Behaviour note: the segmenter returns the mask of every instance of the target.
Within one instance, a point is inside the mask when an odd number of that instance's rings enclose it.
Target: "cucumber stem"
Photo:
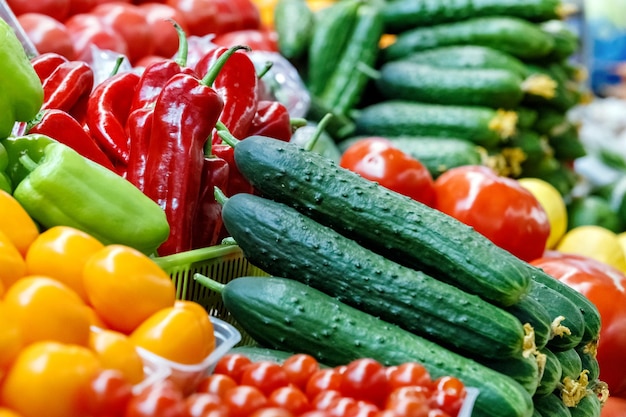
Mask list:
[[[333,113],[327,113],[319,122],[314,133],[304,145],[305,150],[309,151],[313,148],[320,137],[323,131],[325,130],[333,116]]]
[[[219,187],[214,187],[214,195],[217,202],[222,206],[224,205],[224,203],[229,199]]]
[[[226,143],[232,147],[235,147],[236,145],[240,140],[233,136],[223,122],[219,121],[218,120],[215,127],[217,131],[219,137]]]
[[[200,284],[205,287],[216,292],[216,293],[221,294],[225,285],[214,280],[213,280],[206,276],[196,272],[193,276],[193,279]]]

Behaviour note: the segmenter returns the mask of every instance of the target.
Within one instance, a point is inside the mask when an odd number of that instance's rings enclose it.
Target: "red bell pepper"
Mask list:
[[[29,130],[29,133],[36,133],[48,136],[72,148],[83,156],[109,169],[114,170],[113,164],[99,147],[94,140],[84,128],[68,113],[64,111],[56,109],[50,109],[42,112],[41,116]]]
[[[49,77],[52,72],[60,65],[63,63],[70,62],[67,58],[57,53],[49,52],[37,56],[31,59],[31,63],[35,71],[39,77],[41,81],[42,81]]]
[[[287,142],[291,140],[292,132],[291,120],[288,109],[281,103],[277,101],[267,100],[259,100],[257,107],[257,111],[246,136],[260,135],[270,137]]]
[[[241,51],[233,54],[215,79],[213,86],[224,101],[224,108],[219,119],[236,138],[242,138],[246,136],[256,114],[258,99],[257,91],[258,87],[258,78],[254,64],[247,53]],[[223,47],[219,47],[211,50],[200,59],[195,67],[196,72],[200,74],[206,73],[219,57],[230,49]],[[221,143],[221,139],[215,130],[212,140],[214,144]]]
[[[90,65],[82,61],[68,61],[60,63],[47,77],[41,80],[44,92],[44,102],[41,109],[57,109],[69,112],[83,97],[90,94],[94,84],[94,74]]]
[[[219,243],[224,231],[221,213],[221,204],[216,201],[214,190],[217,187],[223,191],[227,190],[229,178],[229,170],[230,166],[228,162],[221,158],[213,155],[208,155],[204,157],[200,195],[198,201],[198,207],[195,218],[192,239],[192,248],[199,248],[211,246]]]
[[[129,140],[129,158],[125,176],[127,180],[144,192],[145,171],[147,156],[149,151],[149,147],[154,108],[150,107],[144,107],[132,111],[127,119],[126,130]]]
[[[90,95],[87,107],[86,122],[93,137],[113,162],[118,173],[123,174],[128,163],[129,155],[129,140],[125,128],[126,123],[130,110],[132,99],[132,93],[136,87],[140,77],[136,73],[130,71],[115,74],[99,84]]]

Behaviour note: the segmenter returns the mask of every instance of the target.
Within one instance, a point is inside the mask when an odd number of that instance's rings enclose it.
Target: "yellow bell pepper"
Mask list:
[[[127,335],[115,331],[104,329],[92,329],[89,342],[89,346],[97,355],[104,368],[118,370],[123,374],[126,380],[133,384],[141,382],[145,377],[143,360],[136,348]]]
[[[15,282],[26,274],[26,265],[22,256],[13,243],[6,234],[0,231],[0,296]]]
[[[37,225],[20,204],[12,195],[0,189],[0,213],[3,213],[0,217],[0,231],[6,234],[16,247],[20,253],[24,256],[33,240],[38,236],[39,230]]]
[[[10,315],[2,302],[0,302],[0,380],[2,380],[2,376],[19,352],[23,345],[21,331],[16,320]]]

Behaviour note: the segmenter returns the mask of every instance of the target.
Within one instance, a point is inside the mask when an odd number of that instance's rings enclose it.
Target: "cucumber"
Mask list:
[[[554,155],[554,152],[549,143],[547,138],[534,131],[527,129],[520,129],[519,131],[500,146],[504,150],[519,149],[523,154],[523,161],[529,163],[535,163],[548,156]]]
[[[576,406],[570,407],[571,417],[600,417],[602,408],[602,403],[598,396],[593,393],[589,391],[585,397],[580,400]]]
[[[405,31],[397,35],[395,42],[382,49],[380,58],[385,62],[402,58],[414,52],[445,46],[456,45],[475,45],[491,47],[510,54],[522,60],[537,59],[547,56],[555,45],[553,37],[534,24],[518,18],[507,16],[497,16],[495,17],[476,17],[457,22],[440,24],[433,26],[419,26]]]
[[[344,365],[358,358],[372,358],[387,366],[413,361],[422,363],[434,379],[447,374],[459,378],[466,386],[479,388],[479,393],[473,408],[472,416],[509,417],[528,417],[532,415],[532,398],[520,385],[510,378],[483,366],[472,360],[454,353],[432,342],[342,303],[335,299],[298,281],[276,277],[261,278],[239,277],[224,285],[211,281],[204,284],[220,293],[228,310],[253,338],[263,345],[277,349],[310,354],[329,366]]]
[[[249,345],[247,346],[235,346],[228,351],[228,354],[242,354],[254,362],[265,361],[270,361],[276,363],[281,364],[288,358],[295,354],[292,352],[267,348],[256,345]]]
[[[581,94],[577,86],[568,79],[566,74],[558,64],[543,65],[527,64],[529,71],[533,74],[550,78],[556,82],[553,97],[543,97],[539,95],[525,95],[523,101],[526,105],[539,106],[548,106],[562,112],[566,112],[581,102]]]
[[[575,349],[581,359],[582,369],[588,371],[588,380],[593,381],[598,380],[600,371],[599,364],[596,355],[597,347],[595,344],[579,345]]]
[[[539,351],[545,355],[546,361],[542,376],[540,382],[534,395],[539,396],[548,395],[552,395],[558,388],[562,378],[562,372],[563,372],[561,364],[556,355],[548,348],[544,348]]]
[[[277,0],[273,12],[274,26],[277,36],[277,43],[279,52],[286,58],[293,61],[305,57],[308,51],[315,25],[315,16],[305,0]]]
[[[513,305],[503,308],[508,312],[516,317],[521,323],[530,325],[534,332],[535,344],[538,350],[546,346],[548,341],[552,336],[551,319],[549,314],[545,307],[533,298],[526,296]]]
[[[548,55],[542,59],[548,61],[559,62],[568,59],[580,49],[580,39],[571,29],[569,25],[565,21],[559,20],[551,20],[540,23],[540,28],[554,39],[554,46]]]
[[[553,393],[553,394],[542,396],[534,396],[533,398],[534,408],[538,410],[541,415],[547,417],[571,417],[571,412],[570,410],[557,395]]]
[[[511,109],[519,105],[525,94],[523,79],[511,71],[501,69],[445,68],[422,64],[405,60],[384,63],[380,69],[380,75],[375,82],[382,95],[388,99],[409,100],[438,104],[467,105]]]
[[[453,137],[468,140],[477,145],[487,148],[493,147],[507,138],[511,137],[516,131],[517,117],[515,112],[475,106],[458,106],[422,103],[404,100],[387,100],[364,107],[359,111],[355,118],[355,134],[368,136],[384,134],[390,136],[412,136]]]
[[[521,385],[530,395],[534,395],[540,382],[543,369],[545,365],[545,358],[543,354],[537,353],[537,355],[533,354],[526,355],[515,358],[485,360],[477,358],[478,362],[491,369],[510,377]]]
[[[582,366],[582,361],[576,350],[573,348],[568,350],[558,351],[553,351],[554,355],[555,355],[561,364],[562,369],[562,373],[561,382],[568,378],[572,380],[577,380],[580,376],[583,369]]]
[[[470,227],[437,210],[387,189],[352,172],[317,154],[306,151],[294,144],[254,135],[235,144],[235,162],[240,171],[262,195],[291,206],[311,217],[390,259],[422,271],[438,279],[452,284],[470,293],[500,305],[513,305],[528,292],[530,285],[529,270],[521,260],[493,243]]]
[[[251,263],[270,274],[300,281],[354,307],[457,351],[487,358],[520,358],[525,350],[524,330],[521,323],[513,316],[476,296],[417,271],[398,264],[361,246],[353,240],[319,223],[287,205],[254,195],[241,193],[228,199],[222,206],[222,217],[226,228]]]
[[[430,0],[396,0],[387,2],[383,12],[386,24],[386,28],[389,33],[396,33],[420,26],[426,26],[449,22],[464,20],[480,16],[493,16],[504,15],[513,16],[538,22],[562,17],[564,11],[560,0],[514,0],[504,2],[500,0],[460,0],[452,1]]]
[[[561,125],[559,129],[554,129],[548,137],[548,141],[551,147],[554,151],[555,158],[564,161],[572,161],[586,155],[587,151],[581,140],[577,126],[570,122],[566,122],[565,124]]]
[[[533,126],[534,126],[538,118],[538,110],[531,108],[521,106],[523,107],[519,107],[515,110],[518,115],[518,127],[521,129],[528,129],[533,130]]]
[[[522,170],[525,177],[534,177],[542,179],[554,186],[564,197],[570,194],[577,183],[579,178],[575,171],[565,164],[566,161],[560,161],[553,156],[547,156],[539,161],[524,161],[522,164]]]

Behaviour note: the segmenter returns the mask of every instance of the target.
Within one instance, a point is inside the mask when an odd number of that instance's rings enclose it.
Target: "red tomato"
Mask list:
[[[612,396],[626,397],[626,341],[626,276],[616,269],[593,259],[573,254],[564,254],[554,251],[550,251],[543,257],[535,260],[531,263],[586,296],[597,308],[600,314],[602,323],[597,350],[597,357],[601,371],[601,379],[609,385],[609,390]]]
[[[128,46],[122,36],[106,25],[97,17],[88,13],[84,13],[74,15],[64,22],[72,39],[78,60],[89,62],[91,61],[91,47],[94,46],[106,50],[110,50],[127,56]]]
[[[602,409],[601,413],[601,417],[622,417],[626,416],[626,398],[622,398],[611,396],[609,396]]]
[[[294,414],[283,408],[277,407],[264,407],[257,410],[247,417],[294,417]]]
[[[27,13],[40,13],[51,17],[58,21],[63,22],[68,16],[70,8],[70,0],[39,0],[35,1],[31,0],[7,0],[7,3],[13,13],[17,16]]]
[[[392,396],[386,404],[386,410],[391,411],[398,416],[423,417],[428,417],[430,409],[427,400],[422,398],[409,396]]]
[[[240,385],[235,388],[230,390],[225,394],[224,401],[228,407],[230,412],[230,417],[245,417],[254,412],[262,408],[267,406],[268,402],[267,398],[260,389],[252,386]]]
[[[143,12],[151,31],[154,47],[153,54],[169,58],[173,57],[177,52],[179,48],[179,40],[178,33],[171,22],[171,20],[175,21],[182,29],[186,33],[189,31],[183,14],[172,6],[163,3],[151,2],[139,4],[139,7]]]
[[[370,402],[378,405],[382,405],[387,397],[389,390],[384,366],[379,362],[373,359],[367,358],[362,358],[353,361],[348,364],[342,375],[340,386],[340,391],[344,396],[348,396],[356,399]]]
[[[307,354],[294,354],[283,361],[282,366],[286,372],[291,383],[303,390],[306,390],[306,385],[311,375],[319,370],[320,366],[316,359],[312,356]]]
[[[435,180],[435,207],[445,213],[472,227],[500,247],[510,252],[525,261],[530,261],[539,257],[543,253],[550,230],[550,226],[547,214],[536,198],[515,180],[497,175],[492,169],[482,166],[463,166],[448,170]]]
[[[81,405],[81,409],[85,411],[86,415],[94,417],[116,416],[123,415],[128,403],[132,397],[132,384],[126,379],[121,371],[112,369],[106,369],[97,373],[89,385],[85,387],[80,397]]]
[[[224,415],[228,415],[228,409],[226,405],[218,395],[210,393],[193,393],[185,399],[185,408],[186,412],[185,417],[206,417],[208,413],[216,412]]]
[[[311,375],[305,389],[305,392],[310,400],[314,399],[321,391],[334,390],[339,391],[342,377],[340,372],[336,369],[328,368],[323,368]]]
[[[311,399],[310,403],[313,408],[319,410],[328,410],[331,404],[336,400],[342,397],[342,394],[338,390],[332,389],[320,391],[315,397]]]
[[[238,383],[240,382],[243,371],[246,366],[253,362],[245,355],[236,353],[227,354],[218,360],[214,369],[214,374],[221,374],[226,375],[230,377]]]
[[[259,388],[268,397],[274,390],[289,384],[289,379],[286,371],[277,363],[269,361],[258,361],[246,366],[241,376],[240,384],[252,386]]]
[[[237,386],[237,382],[229,376],[224,374],[213,373],[200,381],[196,389],[197,392],[202,393],[210,393],[215,394],[222,398],[228,390]]]
[[[131,4],[118,1],[114,1],[101,4],[92,9],[91,13],[101,19],[104,24],[120,34],[125,41],[128,47],[127,57],[131,63],[135,63],[139,59],[144,56],[152,54],[154,49],[154,42],[151,28],[142,9],[138,6]]]
[[[70,35],[65,25],[59,21],[47,15],[39,13],[26,13],[18,16],[18,21],[29,39],[33,44],[39,54],[50,53],[48,52],[60,54],[69,60],[75,60],[75,53],[73,43]]]
[[[400,387],[409,386],[416,386],[423,387],[426,392],[431,381],[430,375],[426,369],[422,364],[415,362],[408,362],[399,365],[387,367],[386,370],[387,378],[390,391]]]
[[[369,180],[374,181],[387,188],[430,206],[432,206],[434,200],[433,179],[427,168],[419,161],[397,148],[387,139],[380,137],[371,137],[359,140],[345,150],[340,160],[340,166],[357,173]]]
[[[213,43],[226,47],[232,47],[238,45],[245,45],[251,48],[252,51],[257,51],[278,52],[277,35],[275,31],[251,29],[243,29],[220,34],[213,39]]]
[[[166,379],[155,383],[145,387],[140,393],[132,397],[127,406],[124,417],[153,417],[158,415],[160,417],[185,417],[185,402],[183,394],[179,387],[170,380]]]
[[[260,28],[261,22],[259,10],[251,0],[167,0],[166,3],[178,10],[182,13],[189,29],[188,35],[203,36],[209,34],[214,34],[218,35],[232,31],[246,29],[256,29]]]
[[[308,398],[304,392],[294,385],[288,385],[274,390],[268,397],[268,401],[269,405],[286,409],[295,415],[299,415],[311,409],[311,405]]]
[[[457,416],[460,409],[466,396],[465,385],[457,378],[448,376],[438,378],[433,382],[434,390],[431,397],[431,407],[439,409],[451,416]]]

